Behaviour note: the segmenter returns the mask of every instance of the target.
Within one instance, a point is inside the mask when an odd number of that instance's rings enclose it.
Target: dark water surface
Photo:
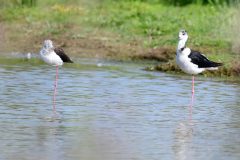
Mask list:
[[[6,63],[0,64],[0,87],[1,91],[0,98],[0,160],[12,159],[25,160],[65,160],[69,159],[94,160],[174,160],[200,160],[204,159],[217,160],[236,160],[240,159],[240,84],[229,83],[203,78],[196,78],[195,98],[195,105],[193,109],[192,119],[189,118],[188,106],[190,102],[191,86],[191,77],[144,71],[144,64],[137,64],[99,61],[86,59],[78,61],[75,65],[64,65],[59,71],[59,77],[57,101],[57,115],[52,112],[52,97],[55,68],[44,64],[35,64],[27,62]]]

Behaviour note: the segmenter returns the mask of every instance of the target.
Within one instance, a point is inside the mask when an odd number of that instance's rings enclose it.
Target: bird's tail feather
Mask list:
[[[211,63],[210,67],[205,68],[208,70],[217,70],[218,68],[218,67],[223,65],[223,63],[220,63],[211,61]]]

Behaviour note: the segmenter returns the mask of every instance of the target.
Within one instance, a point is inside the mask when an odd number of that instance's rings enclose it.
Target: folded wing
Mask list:
[[[73,63],[73,61],[67,56],[62,48],[55,48],[54,51],[62,60],[63,62],[68,63]]]
[[[200,52],[196,51],[191,51],[191,52],[188,56],[191,60],[191,62],[199,66],[197,67],[200,68],[208,68],[221,66],[224,64],[220,63],[219,63],[211,61],[202,54]]]

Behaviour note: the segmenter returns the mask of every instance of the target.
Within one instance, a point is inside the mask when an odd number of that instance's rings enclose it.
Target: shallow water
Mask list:
[[[168,160],[176,159],[183,160],[214,159],[222,160],[229,159],[234,160],[240,159],[240,84],[229,83],[196,77],[195,104],[193,108],[193,114],[189,116],[188,107],[190,101],[191,77],[187,76],[172,75],[156,72],[149,72],[142,70],[145,64],[136,64],[83,59],[72,65],[64,65],[59,71],[59,76],[56,115],[52,110],[52,97],[55,68],[41,63],[34,63],[26,61],[7,62],[0,64],[0,86],[1,90],[0,99],[0,159],[37,160],[63,160],[67,159],[102,160],[157,160],[161,159]]]

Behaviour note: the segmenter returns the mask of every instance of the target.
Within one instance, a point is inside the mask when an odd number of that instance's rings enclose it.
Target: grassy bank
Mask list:
[[[239,22],[238,17],[240,14],[237,7],[222,5],[203,5],[193,4],[185,6],[174,6],[161,3],[137,1],[117,1],[103,0],[105,1],[94,0],[90,2],[85,0],[78,1],[74,0],[66,1],[61,1],[48,0],[44,1],[38,1],[35,7],[18,6],[6,4],[0,9],[0,32],[2,36],[0,40],[1,44],[1,52],[9,52],[13,51],[28,52],[38,52],[43,40],[47,38],[53,39],[57,46],[61,46],[71,54],[75,56],[97,57],[119,59],[123,60],[130,59],[151,59],[166,62],[152,68],[164,71],[177,70],[174,60],[177,37],[179,29],[185,28],[190,35],[188,45],[193,48],[203,52],[212,59],[216,61],[222,62],[226,65],[218,75],[233,75],[235,76],[240,74],[239,67],[240,40]]]

